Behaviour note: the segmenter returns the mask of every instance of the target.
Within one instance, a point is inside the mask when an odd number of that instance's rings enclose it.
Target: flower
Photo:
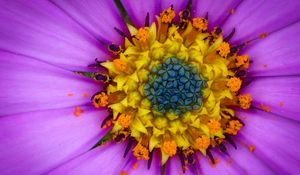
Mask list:
[[[87,67],[96,57],[100,62],[112,57],[109,52],[99,42],[113,42],[117,45],[122,44],[122,37],[114,31],[114,27],[126,32],[126,26],[112,1],[83,2],[79,1],[1,1],[0,22],[0,65],[1,69],[0,122],[1,174],[60,174],[64,173],[75,174],[118,174],[122,172],[130,174],[160,174],[159,155],[154,154],[151,168],[147,170],[147,161],[136,162],[121,158],[127,145],[109,143],[98,148],[88,151],[93,144],[108,131],[100,129],[101,122],[107,114],[106,110],[95,110],[91,105],[89,97],[99,90],[98,84],[87,78],[74,74],[73,71],[91,71]],[[212,30],[214,26],[221,26],[225,37],[235,28],[235,32],[229,43],[241,43],[254,39],[241,52],[247,54],[252,62],[249,67],[249,85],[243,89],[243,94],[251,94],[253,107],[249,110],[241,110],[237,112],[242,119],[245,125],[234,139],[238,147],[236,151],[226,144],[230,157],[212,151],[218,165],[213,166],[203,157],[198,161],[196,173],[213,174],[296,174],[299,170],[298,162],[300,153],[297,147],[299,143],[299,83],[299,33],[300,3],[292,1],[260,1],[256,3],[245,1],[231,1],[226,3],[219,1],[194,1],[192,15],[204,17],[208,14],[208,29]],[[122,1],[133,23],[138,27],[144,26],[144,18],[149,11],[151,23],[155,20],[154,16],[173,5],[176,14],[186,7],[186,1]],[[176,156],[166,163],[166,174],[177,174],[182,172],[181,164]],[[194,172],[187,170],[186,174]]]

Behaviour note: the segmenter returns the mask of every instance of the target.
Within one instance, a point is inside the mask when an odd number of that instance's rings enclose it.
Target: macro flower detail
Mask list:
[[[110,174],[123,175],[146,174],[199,174],[203,175],[212,174],[298,174],[299,170],[299,118],[300,88],[299,70],[300,3],[292,0],[280,1],[263,1],[231,0],[224,2],[219,0],[199,1],[186,0],[140,1],[123,0],[83,1],[63,1],[59,0],[43,1],[14,0],[16,1],[0,1],[0,87],[1,91],[0,100],[0,174]]]

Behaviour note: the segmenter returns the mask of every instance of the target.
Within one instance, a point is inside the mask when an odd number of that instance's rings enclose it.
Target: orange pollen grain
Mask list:
[[[213,119],[209,121],[207,125],[209,127],[210,133],[214,134],[215,133],[219,131],[221,127],[221,123],[218,121],[214,119]]]
[[[221,56],[226,58],[227,56],[230,52],[230,45],[226,42],[222,42],[217,49],[217,50]]]
[[[265,104],[260,104],[259,108],[267,112],[270,112],[271,110],[270,106],[264,105]]]
[[[283,106],[283,102],[281,101],[280,100],[279,106],[282,107]]]
[[[138,168],[139,163],[137,162],[131,167],[135,170]]]
[[[230,14],[234,14],[235,12],[234,8],[233,10],[232,8],[230,11]]]
[[[127,63],[126,63],[120,59],[114,59],[113,62],[114,68],[115,66],[118,70],[122,71],[126,71],[128,66],[127,67]]]
[[[75,95],[72,93],[68,93],[67,96],[71,96],[70,97]]]
[[[204,31],[207,30],[208,24],[207,20],[203,18],[194,18],[193,17],[192,22],[193,27],[200,31]]]
[[[236,135],[239,130],[240,130],[243,125],[237,120],[233,120],[229,121],[229,125],[228,128],[225,129],[225,132],[229,134]]]
[[[262,33],[259,35],[260,36],[258,37],[262,39],[268,36],[268,33]]]
[[[252,99],[251,95],[249,94],[245,94],[247,95],[240,95],[238,96],[238,100],[239,104],[242,109],[249,109],[251,105]]]
[[[132,121],[132,116],[128,114],[121,114],[118,118],[118,122],[122,127],[123,128],[128,128]]]
[[[237,67],[239,67],[243,66],[243,68],[248,68],[249,66],[249,55],[244,55],[240,56],[237,56],[236,59],[236,63],[235,63]]]
[[[77,117],[81,115],[80,114],[84,112],[78,105],[75,109],[74,115]]]
[[[200,136],[202,137],[198,137],[196,140],[196,145],[198,149],[207,149],[209,147],[210,143],[210,139],[206,136]]]
[[[108,95],[103,92],[101,92],[101,93],[95,96],[93,100],[93,104],[96,108],[103,107],[107,106],[108,104]]]
[[[118,174],[121,175],[128,175],[128,173],[124,171],[122,171]]]
[[[88,93],[86,92],[84,92],[82,96],[85,98],[89,97],[88,96]]]
[[[175,16],[176,15],[174,11],[170,6],[167,10],[166,8],[162,13],[160,13],[161,22],[166,23],[171,23]]]
[[[135,157],[139,160],[142,159],[149,160],[149,152],[147,148],[142,145],[143,144],[138,143],[133,150],[133,153]]]
[[[166,141],[163,143],[162,150],[171,157],[175,155],[176,154],[177,146],[176,142],[172,140],[170,141]]]
[[[149,36],[149,32],[144,28],[140,28],[137,32],[136,37],[140,42],[146,42],[148,40]]]
[[[253,152],[255,149],[254,145],[251,145],[248,147],[250,152]]]
[[[234,78],[230,78],[227,83],[227,85],[232,92],[236,92],[240,89],[242,82],[239,78],[233,77]]]

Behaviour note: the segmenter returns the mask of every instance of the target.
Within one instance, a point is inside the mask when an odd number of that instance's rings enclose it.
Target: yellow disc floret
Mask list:
[[[140,28],[137,32],[136,38],[141,42],[146,42],[148,40],[149,36],[149,32],[144,28]]]
[[[222,42],[217,49],[217,50],[222,57],[226,58],[227,56],[230,52],[230,47],[228,43],[226,42]]]
[[[192,22],[193,27],[200,31],[206,31],[208,26],[208,23],[206,19],[202,18],[194,18],[193,17]]]
[[[102,92],[101,93],[94,96],[93,100],[93,104],[96,108],[103,107],[107,106],[108,104],[108,95],[106,93]]]
[[[162,149],[167,155],[171,157],[175,155],[177,150],[177,145],[175,141],[173,140],[169,140],[171,141],[165,141],[163,144]]]
[[[210,139],[206,136],[201,136],[197,138],[196,141],[196,147],[199,149],[207,149],[209,147],[210,143]]]
[[[227,127],[225,130],[225,132],[229,134],[236,135],[239,130],[240,130],[243,125],[237,120],[233,120],[229,121],[228,129]]]
[[[242,81],[238,78],[234,77],[232,78],[230,78],[227,83],[227,85],[232,92],[236,92],[239,91],[240,87],[241,88]]]
[[[135,157],[139,160],[139,159],[143,159],[148,160],[149,158],[149,152],[147,148],[140,143],[138,143],[133,150],[133,153]]]
[[[161,21],[164,23],[171,23],[175,16],[176,15],[173,9],[171,8],[173,7],[169,7],[169,8],[165,10],[161,13],[160,14]]]
[[[218,132],[219,131],[221,127],[221,123],[218,121],[214,119],[213,119],[209,121],[207,125],[209,127],[210,133],[214,134]]]
[[[252,99],[252,98],[250,94],[245,94],[247,95],[240,95],[238,96],[238,100],[239,106],[243,109],[249,109],[251,105]]]
[[[132,116],[129,114],[122,114],[120,115],[119,115],[118,119],[118,123],[124,128],[128,128],[132,121]]]

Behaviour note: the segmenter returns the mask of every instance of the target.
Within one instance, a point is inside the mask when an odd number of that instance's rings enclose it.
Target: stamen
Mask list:
[[[94,75],[94,79],[98,81],[100,81],[104,83],[108,83],[112,80],[110,78],[107,74],[99,73],[95,73]]]
[[[123,158],[127,158],[126,157],[132,146],[134,142],[134,139],[130,139],[126,147],[125,151],[123,155]]]
[[[140,143],[138,143],[133,150],[133,153],[135,157],[139,160],[142,159],[149,160],[149,152],[147,148]]]
[[[178,155],[180,160],[183,173],[185,173],[186,169],[187,171],[186,165],[186,161],[185,163],[183,152],[181,148],[179,148],[178,151]]]
[[[113,123],[112,124],[113,118],[113,114],[112,113],[108,115],[103,121],[101,125],[101,128],[105,129],[111,126]]]
[[[179,27],[180,29],[184,29],[188,26],[190,15],[190,13],[188,9],[183,10],[185,11],[181,11],[179,12],[180,20]]]
[[[169,8],[165,10],[161,13],[160,14],[161,21],[164,23],[171,23],[173,19],[174,19],[176,15],[173,9],[173,7],[169,7]]]
[[[240,130],[243,125],[241,124],[239,120],[231,120],[230,122],[229,120],[229,124],[228,128],[225,129],[225,132],[229,134],[236,135],[239,130]]]
[[[145,27],[149,27],[150,26],[149,23],[150,25],[149,18],[149,11],[146,16],[145,23]]]
[[[151,167],[152,162],[153,158],[153,153],[155,151],[152,151],[151,153],[150,151],[149,159],[147,164],[147,168],[150,169]]]
[[[242,82],[239,78],[233,77],[234,78],[230,78],[227,83],[228,88],[233,92],[236,92],[241,88]]]
[[[246,70],[249,66],[249,55],[244,55],[242,56],[237,56],[236,59],[236,66],[239,67],[246,68]]]
[[[214,119],[213,119],[209,121],[207,125],[209,127],[210,133],[214,134],[218,132],[219,131],[221,127],[221,123],[218,121]]]
[[[228,152],[227,151],[227,148],[226,147],[222,142],[219,146],[220,151],[224,153]]]
[[[121,46],[118,46],[114,44],[112,44],[108,46],[108,50],[115,55],[119,55],[122,51],[122,50]]]
[[[113,140],[114,138],[114,141],[118,143],[122,141],[125,141],[129,135],[129,132],[125,130],[122,130],[116,133],[115,134]]]
[[[76,117],[80,116],[80,114],[84,112],[78,105],[77,107],[76,105],[74,114]]]
[[[196,141],[196,145],[198,149],[207,149],[209,147],[210,143],[210,139],[206,136],[201,136],[197,138]]]
[[[199,31],[203,31],[202,32],[207,30],[208,26],[208,23],[206,19],[202,18],[193,18],[192,20],[192,24],[194,28],[195,28]]]
[[[125,72],[128,70],[128,66],[126,62],[125,62],[120,59],[114,59],[113,61],[113,65],[119,70]]]
[[[130,125],[132,121],[132,116],[130,114],[126,114],[122,113],[124,114],[119,115],[117,122],[118,120],[118,122],[122,127],[123,128],[128,128]]]
[[[234,141],[227,135],[226,134],[226,139],[236,150],[237,148],[237,147]]]
[[[230,52],[230,45],[226,42],[222,42],[224,43],[221,43],[219,47],[218,46],[217,50],[220,55],[221,56],[225,58],[227,58],[227,56]]]
[[[104,107],[108,105],[108,95],[106,93],[102,92],[98,94],[93,97],[93,104],[96,108],[103,107]]]
[[[136,38],[141,42],[146,42],[148,40],[149,36],[149,32],[144,28],[140,28],[137,32]]]
[[[185,157],[187,158],[187,163],[185,164],[189,163],[187,164],[194,164],[195,163],[194,156],[194,151],[193,150],[189,148],[189,149],[184,150],[184,152],[183,152]]]
[[[213,164],[215,164],[216,163],[212,154],[208,148],[206,151],[208,156],[212,163]]]
[[[252,99],[251,95],[249,94],[245,94],[247,95],[239,95],[238,98],[238,102],[241,108],[244,109],[249,109],[251,105]]]
[[[227,42],[233,37],[233,36],[235,32],[235,28],[233,28],[233,29],[229,35],[223,40]]]
[[[176,154],[177,146],[176,142],[173,140],[169,140],[171,141],[164,141],[162,148],[163,151],[171,157],[175,155]]]
[[[244,70],[237,70],[239,71],[235,72],[235,77],[240,78],[244,78],[246,75],[246,71]]]

